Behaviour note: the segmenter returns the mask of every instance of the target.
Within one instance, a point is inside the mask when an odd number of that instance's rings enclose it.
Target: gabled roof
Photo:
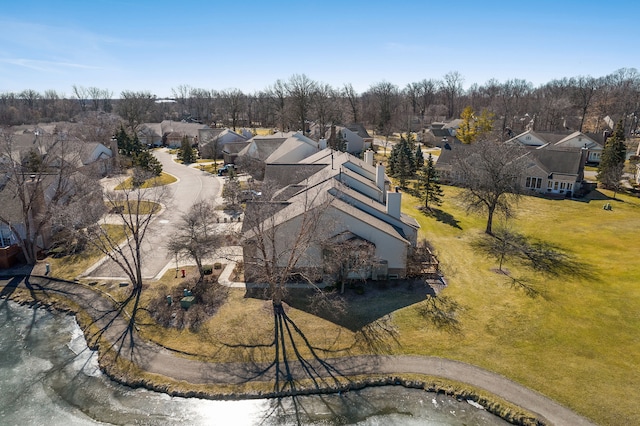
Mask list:
[[[541,166],[547,173],[552,174],[580,175],[583,164],[583,155],[580,149],[565,149],[548,146],[530,150],[529,153]]]
[[[368,133],[366,129],[362,124],[358,123],[352,123],[345,126],[344,127],[355,133],[357,133],[361,138],[366,139],[371,139],[371,137]]]
[[[240,156],[246,156],[256,160],[264,161],[287,139],[282,137],[255,137],[250,140],[248,145],[237,154]]]
[[[183,136],[186,135],[192,137],[198,136],[198,130],[207,128],[209,127],[203,124],[183,122],[181,121],[165,120],[160,123],[161,131],[161,135],[170,134],[179,135]]]
[[[291,157],[296,155],[300,158],[295,158],[295,161],[305,158],[312,153],[318,150],[319,146],[317,142],[299,133],[295,133],[286,139],[269,155],[265,161],[267,163],[276,163],[291,162]]]

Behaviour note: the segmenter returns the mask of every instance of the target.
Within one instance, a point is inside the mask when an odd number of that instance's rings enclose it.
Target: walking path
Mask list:
[[[250,381],[260,381],[260,373],[267,366],[253,363],[213,363],[184,358],[173,352],[140,338],[125,316],[119,314],[111,299],[88,287],[74,283],[33,275],[24,277],[0,278],[0,297],[7,298],[19,287],[63,295],[73,300],[94,319],[94,325],[103,331],[103,337],[121,351],[121,355],[133,361],[144,371],[165,376],[172,379],[193,384],[238,384]],[[441,377],[466,383],[486,390],[506,400],[535,413],[554,425],[594,425],[591,422],[550,399],[499,375],[465,363],[434,357],[404,356],[374,356],[339,357],[328,361],[343,375],[380,374],[384,375],[411,374],[421,374]],[[301,366],[293,365],[293,374],[301,371]],[[264,381],[270,380],[265,376]]]

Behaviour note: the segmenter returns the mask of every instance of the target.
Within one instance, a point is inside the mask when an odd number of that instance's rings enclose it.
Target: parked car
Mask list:
[[[234,164],[225,164],[225,165],[219,168],[217,172],[217,175],[220,176],[226,175],[228,174],[230,170],[237,170],[237,166]]]

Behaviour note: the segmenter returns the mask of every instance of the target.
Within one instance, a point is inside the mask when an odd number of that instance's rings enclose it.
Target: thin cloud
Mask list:
[[[26,68],[38,71],[55,72],[70,68],[77,69],[95,70],[102,69],[99,67],[76,63],[62,62],[37,60],[21,58],[11,59],[4,59],[0,58],[0,63],[3,63]]]

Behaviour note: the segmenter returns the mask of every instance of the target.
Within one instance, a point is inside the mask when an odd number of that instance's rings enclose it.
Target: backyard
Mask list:
[[[405,193],[403,211],[417,218],[421,226],[420,237],[428,239],[439,258],[448,286],[434,299],[425,284],[408,281],[365,284],[364,289],[346,288],[346,315],[337,315],[330,309],[311,310],[303,292],[290,292],[286,313],[325,358],[371,353],[434,355],[462,361],[496,372],[543,393],[601,424],[640,424],[640,414],[632,397],[639,387],[640,343],[636,331],[640,329],[640,266],[637,261],[637,236],[640,231],[640,199],[621,194],[613,201],[607,191],[593,191],[586,200],[550,200],[534,197],[523,197],[509,226],[530,238],[552,244],[571,256],[576,267],[573,271],[555,276],[543,276],[518,263],[507,261],[503,267],[507,273],[496,273],[497,261],[486,257],[473,248],[471,243],[483,235],[485,217],[478,215],[468,215],[459,200],[460,189],[445,186],[444,205],[428,213],[418,210],[421,202]],[[273,313],[270,302],[242,289],[229,289],[223,304],[197,321],[198,327],[160,327],[143,308],[137,315],[140,332],[146,337],[191,356],[216,362],[249,360],[266,362],[272,355],[268,345],[273,339]],[[187,283],[171,269],[162,280],[145,283],[140,307],[158,306],[170,294],[181,291]],[[124,297],[123,290],[116,285],[94,284],[118,298]],[[64,258],[52,265],[54,272],[66,269]],[[534,292],[533,296],[514,283],[514,278]],[[309,356],[309,348],[300,345],[301,354]],[[187,276],[192,277],[196,271],[187,267]],[[607,202],[613,206],[611,210],[602,209]]]

